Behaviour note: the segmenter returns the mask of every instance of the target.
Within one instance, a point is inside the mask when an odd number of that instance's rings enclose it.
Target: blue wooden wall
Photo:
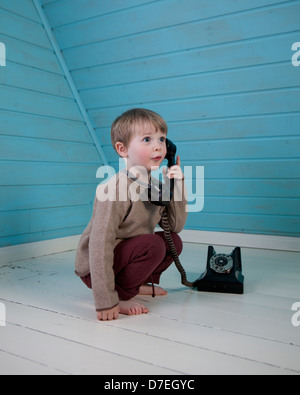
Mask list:
[[[34,6],[31,0],[0,0],[0,42],[6,46],[6,67],[0,67],[0,227],[0,246],[4,246],[77,234],[81,232],[91,212],[91,206],[97,181],[95,176],[97,167],[102,164],[74,99]]]
[[[109,127],[115,117],[130,107],[141,106],[155,110],[164,116],[169,124],[170,136],[177,144],[184,166],[205,166],[205,206],[202,212],[189,214],[187,227],[194,229],[299,236],[299,135],[300,113],[300,69],[291,65],[291,45],[300,40],[300,1],[256,0],[175,0],[153,1],[142,0],[104,1],[77,0],[43,1],[44,8],[84,103],[96,127],[96,132],[110,161],[117,166],[117,158],[110,144]]]
[[[169,136],[177,145],[184,166],[205,166],[205,205],[203,211],[189,214],[187,228],[205,230],[296,236],[300,235],[299,214],[299,180],[300,68],[292,65],[292,43],[300,41],[300,1],[258,0],[112,0],[40,0],[69,70],[109,162],[116,167],[118,159],[110,143],[110,126],[115,117],[128,108],[140,106],[159,112],[169,124]],[[8,66],[0,69],[1,134],[1,227],[2,245],[71,234],[81,231],[89,219],[91,200],[99,158],[35,11],[31,0],[0,0],[0,42],[7,44]]]

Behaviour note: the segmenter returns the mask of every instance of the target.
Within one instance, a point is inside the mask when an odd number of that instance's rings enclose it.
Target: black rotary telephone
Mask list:
[[[242,268],[241,251],[240,247],[236,247],[231,254],[227,254],[221,253],[217,254],[213,246],[209,246],[208,251],[206,270],[194,284],[198,291],[215,292],[226,293],[243,294],[244,290],[244,277],[242,273]]]

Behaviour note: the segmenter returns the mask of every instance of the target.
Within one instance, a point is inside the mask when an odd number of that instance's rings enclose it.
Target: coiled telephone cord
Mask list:
[[[181,276],[181,283],[186,286],[191,288],[195,286],[195,283],[193,282],[188,281],[187,278],[185,270],[182,265],[179,259],[178,254],[171,235],[170,227],[167,213],[167,209],[166,207],[163,211],[162,216],[162,223],[165,237],[169,245],[172,256],[173,256],[174,262]]]

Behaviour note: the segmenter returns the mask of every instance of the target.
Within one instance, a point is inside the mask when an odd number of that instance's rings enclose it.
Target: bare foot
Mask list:
[[[151,295],[153,294],[153,290],[151,285],[149,285],[145,284],[140,287],[139,295]],[[162,288],[158,286],[156,286],[154,287],[155,291],[155,295],[160,295],[158,296],[167,295],[167,291]]]
[[[131,315],[136,315],[145,314],[149,312],[149,311],[146,307],[139,303],[132,300],[128,300],[124,301],[125,300],[120,300],[119,303],[119,310],[120,314]]]

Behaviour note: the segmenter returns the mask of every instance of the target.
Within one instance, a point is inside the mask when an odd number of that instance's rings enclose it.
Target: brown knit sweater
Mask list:
[[[99,311],[112,308],[119,303],[118,295],[115,289],[113,266],[114,258],[114,248],[122,240],[144,234],[153,234],[156,226],[161,224],[161,218],[162,208],[151,204],[146,197],[133,202],[133,191],[138,191],[141,197],[146,195],[146,190],[137,182],[129,179],[124,172],[120,172],[109,180],[107,184],[98,186],[91,220],[82,235],[77,248],[75,264],[75,274],[81,277],[91,274],[92,284],[96,310]],[[177,199],[172,199],[168,207],[168,214],[171,231],[178,233],[183,229],[187,218],[186,201],[183,195],[180,202],[177,194],[184,195],[178,185],[176,179],[174,194]],[[105,201],[100,201],[97,197],[105,194],[110,197]]]

